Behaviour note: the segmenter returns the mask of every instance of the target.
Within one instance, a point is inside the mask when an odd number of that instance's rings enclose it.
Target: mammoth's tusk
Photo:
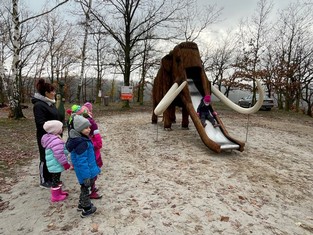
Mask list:
[[[187,81],[184,81],[177,89],[178,84],[176,83],[174,83],[172,87],[170,89],[162,99],[155,109],[154,112],[156,115],[159,115],[163,113],[173,101],[176,97],[182,90],[186,85],[187,83]]]
[[[247,108],[243,108],[236,104],[232,102],[222,93],[216,88],[213,86],[211,86],[212,93],[218,97],[221,101],[234,110],[240,113],[245,114],[251,114],[257,112],[261,107],[263,103],[264,97],[264,91],[262,87],[261,88],[261,84],[257,79],[256,81],[258,89],[259,97],[259,98],[253,107]]]
[[[178,87],[178,84],[176,83],[174,83],[171,88],[170,88],[162,99],[159,103],[155,109],[155,110],[159,110],[161,106],[162,107],[164,106],[166,101],[171,94],[173,94]],[[158,115],[160,114],[155,114]]]

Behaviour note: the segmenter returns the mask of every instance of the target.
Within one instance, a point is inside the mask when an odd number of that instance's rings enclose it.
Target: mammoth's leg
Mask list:
[[[153,112],[152,117],[152,124],[156,124],[157,122],[157,118],[158,120],[157,114],[156,116]]]
[[[169,109],[169,116],[171,123],[176,123],[176,120],[175,107],[176,106],[173,105],[169,106],[168,111]]]
[[[156,124],[158,121],[158,116],[153,112],[152,113],[152,117],[151,121],[152,119],[152,124]],[[154,111],[155,106],[153,104],[153,109]]]
[[[171,128],[172,122],[171,117],[173,114],[172,115],[173,109],[173,107],[169,106],[171,107],[169,107],[165,110],[163,114],[164,128],[166,130],[172,130]]]
[[[189,123],[189,115],[185,106],[186,105],[183,105],[182,110],[182,128],[184,129],[188,129]]]
[[[153,89],[153,101],[152,99],[153,105],[153,110],[156,108],[156,107],[158,103],[157,102],[156,95],[155,86]],[[152,119],[151,117],[152,123],[152,124],[156,124],[158,121],[158,117],[154,112],[154,110],[152,113]]]

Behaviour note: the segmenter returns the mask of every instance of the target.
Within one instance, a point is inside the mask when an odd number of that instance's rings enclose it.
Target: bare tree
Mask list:
[[[62,19],[57,12],[43,17],[42,24],[41,33],[42,41],[41,45],[42,45],[41,51],[44,52],[42,55],[41,67],[47,67],[46,71],[51,83],[58,82],[67,75],[70,68],[73,64],[78,62],[78,58],[79,54],[77,51],[76,43],[72,43],[76,41],[74,37],[75,32],[72,26]]]
[[[311,42],[311,49],[310,49],[308,57],[301,63],[301,67],[299,67],[299,75],[301,78],[301,96],[302,100],[306,103],[307,109],[306,114],[312,117],[313,115],[312,111],[313,107],[313,47]]]
[[[130,84],[130,79],[134,64],[137,57],[142,54],[144,47],[143,41],[147,39],[148,35],[150,40],[161,38],[169,38],[169,25],[178,17],[174,14],[181,9],[183,1],[169,1],[163,0],[159,1],[141,0],[108,0],[93,7],[91,14],[99,21],[103,28],[111,37],[115,43],[112,43],[116,57],[117,55],[117,63],[124,77],[124,85],[127,86]],[[150,33],[153,30],[157,31],[158,35]],[[129,107],[129,102],[126,102],[125,106]],[[157,28],[162,28],[162,31],[158,31]]]
[[[12,15],[11,13],[13,30],[12,38],[13,54],[11,72],[12,70],[12,87],[11,92],[7,92],[10,108],[9,118],[10,117],[17,119],[24,117],[20,103],[21,103],[20,89],[21,81],[21,77],[19,71],[20,66],[21,66],[20,62],[21,42],[21,30],[20,32],[21,25],[25,24],[26,22],[37,18],[41,16],[49,13],[58,7],[62,5],[68,1],[68,0],[63,1],[51,9],[45,12],[38,15],[29,17],[25,19],[20,20],[19,0],[12,0]],[[2,64],[0,67],[1,68],[4,66]]]
[[[84,13],[85,19],[84,24],[83,22],[84,33],[82,45],[81,54],[81,67],[80,72],[79,81],[77,89],[76,101],[79,103],[80,101],[81,90],[84,77],[85,69],[86,58],[87,44],[88,36],[90,29],[90,21],[91,21],[90,17],[90,13],[92,5],[92,0],[80,0],[82,1],[78,1]]]
[[[144,48],[140,63],[140,79],[138,84],[136,87],[138,92],[137,101],[138,102],[142,105],[144,104],[144,99],[145,89],[146,85],[150,83],[151,85],[151,82],[147,81],[147,75],[149,70],[157,65],[156,60],[157,60],[154,55],[156,54],[155,50],[153,47],[151,40],[143,40]]]
[[[203,5],[199,6],[197,0],[191,0],[187,2],[187,3],[180,17],[182,22],[177,28],[179,37],[183,35],[185,41],[195,41],[199,37],[201,33],[205,30],[212,24],[217,22],[222,12],[223,8],[218,8],[216,4],[212,5]]]
[[[92,41],[90,42],[92,50],[90,54],[91,54],[91,63],[96,72],[96,84],[95,88],[97,96],[96,97],[96,103],[100,103],[101,102],[101,98],[103,95],[103,89],[104,81],[105,69],[110,66],[110,64],[107,47],[108,49],[109,47],[106,36],[106,34],[101,31],[102,27],[100,26],[98,22],[94,22],[94,24],[92,28],[91,29]]]
[[[294,107],[298,112],[299,108],[299,103],[302,96],[302,86],[308,86],[309,80],[307,76],[310,72],[307,66],[308,62],[310,63],[312,55],[312,22],[313,18],[312,13],[312,6],[305,3],[298,2],[296,3],[291,3],[287,8],[280,11],[278,21],[275,25],[277,34],[273,43],[274,47],[273,49],[275,57],[275,79],[274,83],[276,92],[278,96],[278,100],[279,108],[289,111]]]
[[[236,87],[235,83],[235,79],[230,79],[232,78],[230,75],[232,66],[234,59],[234,54],[236,46],[235,42],[233,42],[233,36],[231,32],[229,32],[226,38],[222,39],[222,43],[211,51],[209,53],[203,62],[205,71],[209,72],[211,74],[213,86],[215,84],[217,84],[220,91],[223,85],[226,89],[225,94],[227,96],[229,92],[232,87]]]
[[[9,50],[10,42],[10,27],[11,29],[10,21],[11,23],[10,18],[7,10],[6,12],[4,7],[5,5],[4,3],[0,9],[0,16],[1,14],[0,21],[0,79],[0,93],[1,91],[0,98],[0,105],[4,104],[5,98],[6,97],[8,97],[8,70],[5,65],[5,61],[11,56],[11,50]]]
[[[34,65],[32,62],[32,58],[38,46],[39,37],[36,33],[36,29],[38,28],[38,22],[35,18],[31,23],[27,22],[21,25],[20,30],[20,59],[19,66],[17,71],[18,77],[20,77],[19,91],[18,92],[20,95],[20,101],[25,103],[25,98],[29,96],[31,91],[33,87],[33,83],[27,76],[31,75]],[[9,10],[9,6],[8,4],[3,7],[1,12],[4,20],[3,23],[7,30],[3,30],[3,36],[1,42],[3,46],[2,49],[2,59],[3,63],[10,64],[6,61],[13,56],[13,49],[11,44],[12,38],[12,20],[6,16],[10,16]],[[26,8],[20,13],[20,17],[25,18],[29,17],[29,13]],[[10,84],[12,84],[12,80],[7,71],[7,77],[6,81],[9,85],[8,87],[11,87]],[[5,12],[5,8],[7,11]]]
[[[236,64],[233,66],[237,69],[235,77],[241,78],[250,82],[253,78],[252,90],[253,94],[252,104],[256,103],[256,90],[255,79],[261,79],[265,76],[264,72],[264,67],[262,67],[262,61],[266,47],[266,36],[270,29],[267,23],[272,9],[272,3],[267,0],[258,0],[256,12],[248,22],[242,23],[240,32],[241,42],[243,46],[243,49],[241,57],[238,57]]]

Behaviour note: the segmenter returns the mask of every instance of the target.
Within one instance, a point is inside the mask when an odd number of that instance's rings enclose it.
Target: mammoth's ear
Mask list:
[[[170,54],[166,55],[166,56],[162,58],[161,63],[164,70],[168,72],[171,72],[172,68],[173,60],[173,55],[171,54]]]

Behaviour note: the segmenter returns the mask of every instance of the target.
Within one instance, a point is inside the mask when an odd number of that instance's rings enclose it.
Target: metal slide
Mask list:
[[[240,147],[237,143],[233,142],[226,137],[223,133],[221,128],[219,127],[214,128],[212,124],[207,120],[206,123],[205,131],[209,139],[210,139],[215,142],[221,146],[221,150],[234,149],[239,149]],[[190,94],[193,106],[195,110],[196,111],[202,97],[200,93],[196,87],[193,80],[192,79],[188,79],[188,87]]]

